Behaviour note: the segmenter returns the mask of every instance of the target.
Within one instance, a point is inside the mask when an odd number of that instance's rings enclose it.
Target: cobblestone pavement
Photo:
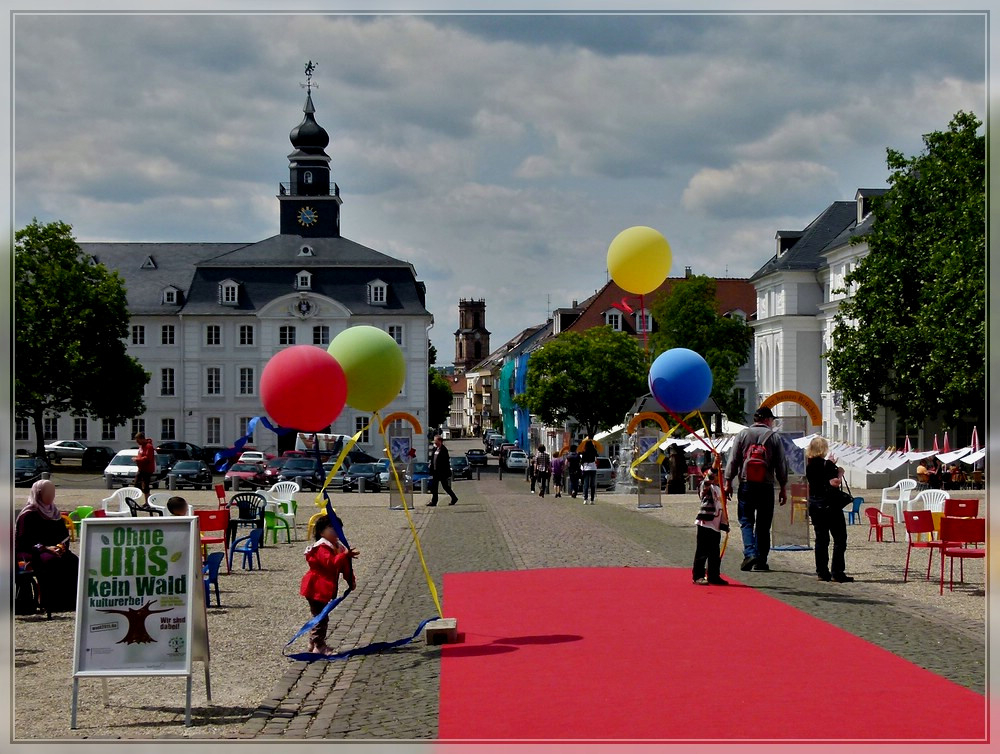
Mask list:
[[[521,475],[498,477],[493,467],[479,481],[456,483],[459,504],[428,509],[418,494],[415,520],[432,577],[446,605],[441,583],[443,573],[557,567],[690,567],[694,541],[693,524],[669,523],[664,516],[637,511],[631,496],[598,494],[597,505],[583,507],[578,499],[531,496]],[[425,645],[422,635],[409,645],[386,653],[331,662],[293,663],[267,699],[240,730],[241,738],[430,740],[437,736],[440,648]],[[890,598],[877,582],[840,585],[818,584],[801,552],[796,560],[775,552],[770,573],[740,573],[737,532],[722,567],[728,578],[747,583],[781,601],[839,627],[968,688],[985,693],[985,645],[983,624]],[[395,556],[365,600],[346,601],[331,624],[330,646],[352,647],[409,636],[421,622],[436,612],[408,529],[402,529],[392,550]]]

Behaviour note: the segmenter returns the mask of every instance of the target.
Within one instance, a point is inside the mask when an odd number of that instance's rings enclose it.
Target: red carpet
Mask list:
[[[462,643],[442,647],[439,739],[598,740],[981,740],[985,738],[986,698],[747,586],[692,586],[688,569],[564,569],[446,574],[443,581],[444,615],[457,618]]]

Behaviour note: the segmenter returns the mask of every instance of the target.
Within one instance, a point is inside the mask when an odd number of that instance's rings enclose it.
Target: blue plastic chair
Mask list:
[[[221,607],[220,591],[218,582],[220,567],[225,555],[223,552],[216,551],[209,554],[205,560],[203,568],[206,605],[210,605],[210,586],[214,584],[217,606]]]
[[[238,552],[243,554],[243,558],[241,568],[246,569],[253,570],[253,556],[256,555],[258,569],[262,569],[259,552],[263,537],[264,529],[251,529],[249,534],[234,540],[230,551],[229,562],[231,568],[234,555]]]
[[[865,501],[863,497],[853,497],[853,505],[851,509],[844,511],[848,518],[848,524],[861,524],[861,512],[860,510]]]

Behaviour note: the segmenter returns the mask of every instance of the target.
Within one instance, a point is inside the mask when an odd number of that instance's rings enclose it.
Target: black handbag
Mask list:
[[[833,507],[840,508],[844,508],[853,504],[854,497],[849,488],[845,480],[841,478],[842,487],[835,487],[831,485],[827,495],[827,503]],[[847,492],[842,488],[847,486]]]

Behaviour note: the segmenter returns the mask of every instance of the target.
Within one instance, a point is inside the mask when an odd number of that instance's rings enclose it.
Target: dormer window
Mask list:
[[[368,300],[369,304],[381,306],[385,306],[387,302],[387,284],[380,280],[376,280],[369,283],[367,287],[368,293]]]
[[[141,269],[157,269],[157,266],[152,256],[147,256],[145,260],[141,265]]]
[[[312,274],[305,270],[303,270],[296,273],[295,280],[295,290],[311,290],[311,280]]]
[[[635,313],[635,322],[636,332],[641,333],[650,333],[652,330],[652,318],[651,314],[648,310],[644,309]]]
[[[315,256],[314,250],[311,246],[307,245],[303,245],[299,251],[299,256],[307,256],[311,257]]]
[[[616,331],[621,331],[621,315],[619,311],[615,310],[609,310],[604,313],[604,323]]]
[[[234,306],[239,303],[239,283],[233,280],[224,280],[219,285],[219,303],[223,305]]]
[[[181,303],[181,293],[179,289],[173,286],[168,286],[162,290],[162,303],[166,305],[177,305]]]

